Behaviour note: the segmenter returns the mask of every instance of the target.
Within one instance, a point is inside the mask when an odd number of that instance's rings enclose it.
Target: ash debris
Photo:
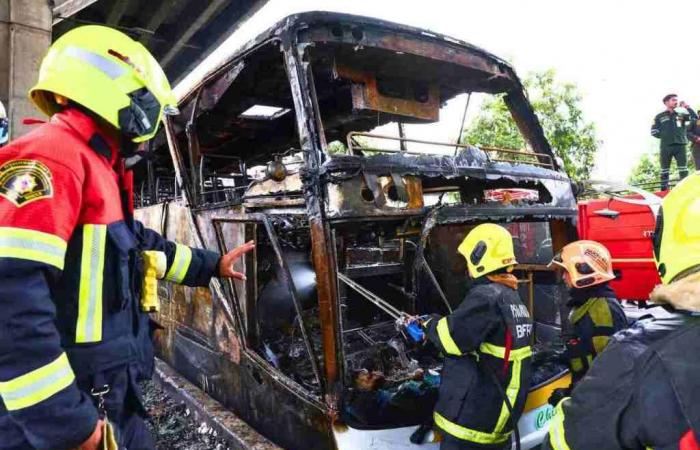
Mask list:
[[[156,450],[227,450],[231,448],[226,441],[217,437],[216,432],[205,423],[196,419],[194,414],[190,411],[184,403],[174,400],[154,382],[149,381],[141,384],[144,404],[150,416],[146,422],[149,429],[156,442]]]

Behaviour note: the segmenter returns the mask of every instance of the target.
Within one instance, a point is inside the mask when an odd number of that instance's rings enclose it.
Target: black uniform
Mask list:
[[[599,356],[586,377],[574,388],[572,396],[559,403],[555,417],[552,422],[549,436],[543,445],[544,449],[569,450],[646,449],[677,449],[680,439],[691,429],[700,430],[700,359],[696,357],[700,344],[700,319],[686,312],[676,312],[672,317],[661,319],[643,319],[613,336],[604,353]],[[696,302],[700,302],[700,295],[696,295]]]
[[[661,190],[668,190],[669,174],[669,170],[672,158],[675,158],[678,168],[680,180],[684,178],[688,175],[686,148],[688,142],[686,131],[688,123],[697,119],[697,116],[693,110],[688,107],[689,116],[680,115],[673,111],[664,111],[656,115],[651,130],[651,135],[660,139]]]
[[[567,350],[566,354],[575,384],[586,374],[594,358],[603,351],[612,335],[617,332],[627,327],[626,317],[617,299],[614,291],[609,287],[608,282],[588,288],[570,290],[570,299],[567,304],[571,309],[569,320],[573,328],[573,334],[566,339]]]
[[[700,119],[694,119],[696,120],[691,120],[688,126],[687,135],[688,140],[691,142],[691,148],[692,154],[694,161],[696,170],[700,170]]]
[[[483,277],[476,281],[458,308],[451,315],[441,318],[435,315],[426,325],[427,337],[445,356],[438,401],[434,413],[435,424],[444,432],[443,448],[502,448],[508,444],[512,428],[509,411],[504,399],[505,392],[513,409],[513,421],[517,422],[522,412],[529,387],[531,375],[531,348],[529,344],[532,328],[532,321],[525,306],[514,289],[501,284],[490,282]]]

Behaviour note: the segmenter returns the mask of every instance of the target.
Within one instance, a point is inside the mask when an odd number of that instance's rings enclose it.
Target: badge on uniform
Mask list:
[[[0,166],[0,195],[8,200],[18,207],[21,207],[36,200],[44,198],[51,198],[53,195],[52,176],[48,167],[40,161],[32,160],[12,160]]]

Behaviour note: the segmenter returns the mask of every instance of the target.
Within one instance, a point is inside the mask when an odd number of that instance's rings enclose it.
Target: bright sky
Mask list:
[[[700,59],[697,55],[697,23],[700,18],[700,3],[696,0],[676,0],[670,3],[645,0],[590,0],[586,2],[567,0],[501,0],[492,2],[468,0],[272,0],[236,32],[198,69],[203,70],[278,20],[291,13],[308,10],[330,10],[374,17],[424,28],[461,39],[481,47],[511,62],[521,77],[531,71],[555,68],[558,80],[576,83],[582,95],[586,118],[596,124],[599,138],[602,142],[594,174],[598,178],[623,181],[644,152],[658,153],[657,141],[649,136],[649,129],[654,115],[663,109],[661,98],[669,92],[677,93],[694,107],[700,107]],[[458,128],[464,100],[459,98],[440,113]],[[195,71],[190,79],[186,79],[175,89],[181,91],[201,72]],[[471,102],[470,111],[475,112],[478,104]]]

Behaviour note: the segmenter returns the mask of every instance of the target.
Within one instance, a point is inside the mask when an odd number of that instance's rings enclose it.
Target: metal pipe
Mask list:
[[[460,128],[457,136],[456,143],[457,144],[461,143],[460,142],[462,133],[464,129],[464,124],[469,106],[472,93],[473,92],[469,92],[467,97],[465,106],[460,124]],[[460,147],[456,146],[455,145],[455,149],[454,156],[456,156]]]
[[[470,149],[475,147],[467,144],[439,142],[399,137],[352,131],[347,134],[347,144],[348,154],[352,155],[358,143],[354,139],[355,136],[369,137],[377,139],[396,140],[408,142],[439,146]],[[486,152],[489,151],[513,154],[531,157],[537,159],[538,161],[521,161],[526,163],[541,166],[545,166],[554,167],[553,159],[550,155],[542,153],[536,153],[523,150],[509,149],[481,145],[477,148]],[[386,153],[397,153],[397,150],[390,150],[386,149],[362,147],[363,150],[367,150]],[[401,153],[412,155],[425,155],[431,153],[426,153],[406,151]],[[539,161],[540,158],[549,159],[549,163]],[[492,160],[486,153],[486,155],[490,163]],[[504,159],[503,161],[509,161]]]
[[[420,256],[422,263],[424,268],[441,298],[450,313],[454,312],[453,311],[449,302],[438,281],[423,254],[422,252]]]
[[[337,273],[338,279],[342,281],[386,313],[395,319],[405,316],[405,313],[399,310],[388,302],[362,286],[358,283],[351,279],[346,275],[340,272]]]

